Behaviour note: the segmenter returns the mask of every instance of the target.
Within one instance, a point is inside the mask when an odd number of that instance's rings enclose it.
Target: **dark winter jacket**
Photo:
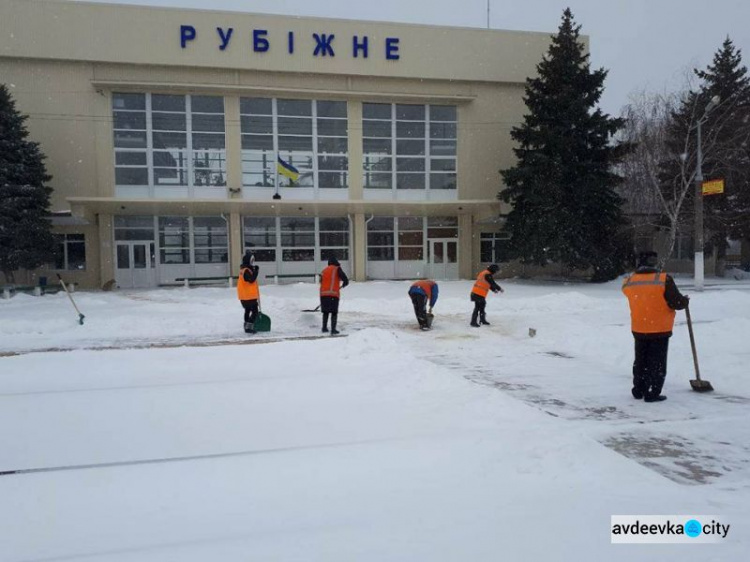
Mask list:
[[[491,291],[496,293],[497,292],[501,291],[501,287],[496,283],[492,274],[489,273],[484,276],[485,281],[489,284],[490,288]]]
[[[255,265],[246,265],[248,266],[242,265],[247,269],[244,269],[243,274],[243,278],[245,282],[251,283],[255,282],[258,276],[259,270],[259,266]]]
[[[666,277],[664,297],[668,306],[674,310],[682,310],[686,308],[689,302],[689,298],[681,294],[672,276],[667,273]],[[662,333],[641,333],[633,332],[635,339],[653,339],[669,337],[672,335],[671,331]],[[635,273],[642,274],[656,273],[660,271],[655,267],[641,266],[636,269]]]
[[[338,270],[339,279],[340,279],[342,283],[341,288],[342,288],[346,287],[349,283],[349,279],[348,278],[341,267],[339,267]]]

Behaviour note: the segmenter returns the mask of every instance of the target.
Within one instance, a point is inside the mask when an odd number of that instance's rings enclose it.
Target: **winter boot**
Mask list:
[[[337,314],[332,314],[331,317],[331,336],[340,334],[338,333],[340,332],[336,329],[337,321]]]
[[[480,324],[483,325],[490,325],[490,323],[486,320],[486,316],[484,314],[480,314]]]
[[[257,332],[254,328],[254,323],[249,322],[245,322],[244,325],[244,329],[245,333],[251,334],[255,334]]]
[[[643,392],[639,389],[635,387],[634,386],[631,390],[632,396],[636,399],[641,399],[644,397]]]
[[[328,333],[328,322],[329,314],[327,313],[323,313],[323,320],[322,333]]]
[[[472,314],[470,325],[470,326],[475,327],[480,327],[480,326],[477,322],[478,311],[477,313],[476,309]]]
[[[655,402],[659,402],[667,400],[667,397],[663,395],[658,395],[656,396],[645,396],[644,398],[644,402],[650,402],[648,403]]]

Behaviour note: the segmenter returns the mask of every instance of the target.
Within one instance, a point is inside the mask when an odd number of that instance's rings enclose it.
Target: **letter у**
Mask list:
[[[233,28],[228,28],[225,33],[224,28],[218,27],[216,29],[221,41],[221,43],[219,47],[221,51],[224,51],[228,46],[232,36],[233,32]]]

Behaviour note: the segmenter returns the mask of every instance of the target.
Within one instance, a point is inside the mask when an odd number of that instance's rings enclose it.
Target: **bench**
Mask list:
[[[183,282],[185,288],[189,288],[191,282],[201,284],[199,283],[212,284],[226,284],[230,289],[233,285],[233,276],[221,276],[219,277],[192,277],[188,278],[186,277],[176,278],[175,281],[178,282]]]
[[[266,279],[273,278],[275,284],[279,284],[279,279],[294,278],[306,278],[313,277],[316,284],[319,282],[319,273],[303,273],[301,274],[269,274],[265,276]]]

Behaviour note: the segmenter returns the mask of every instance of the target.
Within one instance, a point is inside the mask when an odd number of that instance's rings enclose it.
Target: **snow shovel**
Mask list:
[[[79,324],[83,326],[85,316],[80,312],[75,303],[66,285],[58,272],[57,276],[63,288],[75,309],[79,316]]]
[[[694,337],[690,313],[689,305],[685,308],[693,358],[696,375],[696,379],[690,380],[690,384],[693,390],[699,392],[709,392],[714,390],[710,382],[706,380],[702,380],[700,374]]]
[[[258,315],[255,321],[254,325],[254,329],[258,332],[269,332],[271,329],[271,321],[270,317],[262,313],[260,303],[260,299],[258,299]]]
[[[314,308],[316,309],[303,309],[302,312],[318,312],[320,308],[320,304],[319,304]]]
[[[426,324],[427,328],[431,329],[434,319],[434,313],[433,315],[431,308],[430,310],[426,315]]]

